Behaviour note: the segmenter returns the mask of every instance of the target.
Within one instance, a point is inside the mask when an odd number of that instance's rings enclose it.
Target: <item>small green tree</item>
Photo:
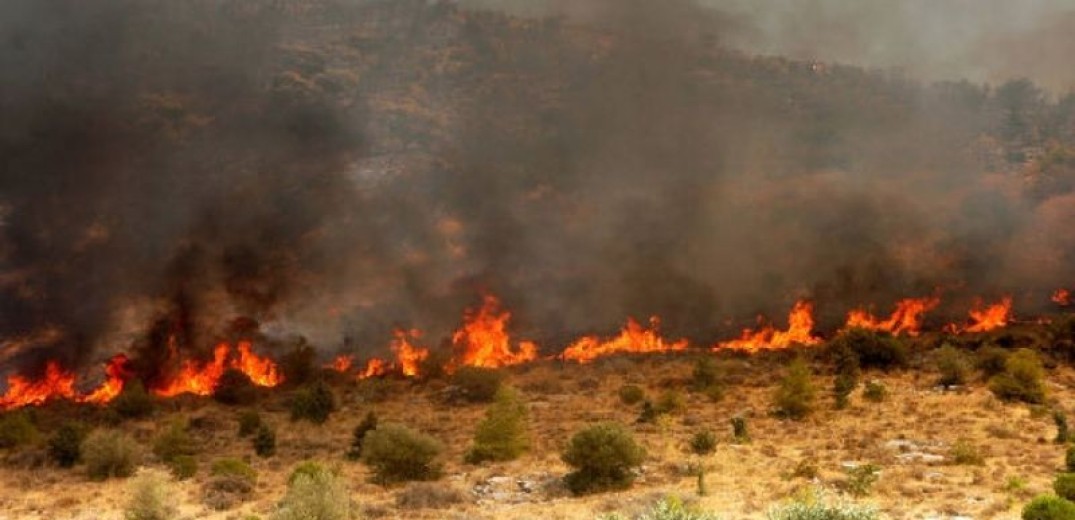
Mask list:
[[[1061,497],[1068,500],[1075,500],[1075,473],[1060,473],[1055,478],[1053,484],[1053,488],[1056,494]]]
[[[335,472],[315,464],[300,471],[294,472],[289,480],[286,494],[274,512],[269,516],[270,520],[350,520],[355,517],[357,511],[352,501],[345,481]]]
[[[145,417],[153,413],[155,406],[155,402],[153,398],[146,390],[141,381],[136,378],[125,383],[123,390],[110,404],[112,408],[120,417],[127,418],[136,418]]]
[[[719,366],[711,357],[702,357],[696,361],[694,366],[690,385],[692,391],[706,394],[711,397],[719,398],[723,392],[723,376]]]
[[[907,348],[901,340],[886,332],[859,328],[850,328],[840,333],[830,344],[830,348],[834,350],[846,350],[854,353],[859,365],[864,368],[877,368],[885,370],[905,366],[909,357]]]
[[[990,389],[998,398],[1008,401],[1021,401],[1032,404],[1040,404],[1044,402],[1046,393],[1043,381],[1044,375],[1044,369],[1040,358],[1036,352],[1028,349],[1020,349],[1009,357],[1005,363],[1005,371],[993,377],[990,381]]]
[[[1068,422],[1066,416],[1063,411],[1056,410],[1053,414],[1054,423],[1057,429],[1057,434],[1054,442],[1061,444],[1067,443],[1070,439],[1070,436]]]
[[[171,464],[178,456],[192,456],[198,453],[197,444],[188,431],[188,422],[184,420],[173,420],[155,439],[153,445],[153,452],[164,464]]]
[[[69,468],[75,465],[81,458],[81,445],[88,433],[88,429],[85,425],[75,422],[65,422],[48,440],[50,457],[62,468]]]
[[[1040,495],[1032,500],[1024,506],[1021,516],[1022,520],[1070,520],[1075,519],[1075,503],[1060,497],[1051,495]]]
[[[803,359],[797,358],[789,367],[787,375],[782,379],[775,393],[775,405],[778,415],[795,420],[801,420],[812,412],[815,398],[815,390],[812,382],[809,368]]]
[[[709,455],[715,452],[717,445],[717,437],[712,431],[701,431],[694,434],[691,438],[688,445],[692,454],[702,456]]]
[[[318,381],[298,391],[293,395],[291,402],[291,417],[292,421],[307,420],[316,424],[323,424],[336,408],[336,400],[332,391],[324,381]]]
[[[1075,472],[1075,445],[1068,447],[1065,454],[1065,467],[1067,472]]]
[[[497,393],[494,404],[487,410],[485,418],[479,425],[474,440],[473,446],[466,455],[466,462],[474,464],[487,461],[504,461],[516,459],[530,447],[528,411],[525,403],[517,392],[509,387],[502,387]]]
[[[375,480],[383,484],[416,480],[433,480],[440,476],[440,466],[434,461],[443,450],[442,444],[433,438],[402,425],[391,423],[382,423],[374,430],[368,433],[362,444],[362,460],[373,469]]]
[[[935,352],[935,361],[937,369],[940,374],[938,384],[944,386],[954,386],[966,384],[970,376],[972,368],[972,363],[970,357],[961,350],[956,348],[947,343]]]
[[[845,374],[839,374],[835,376],[833,385],[834,407],[839,410],[846,409],[849,404],[849,397],[856,387],[858,383],[856,377]]]
[[[737,444],[745,444],[750,442],[750,438],[746,418],[739,416],[731,418],[731,422],[733,430],[733,441]]]
[[[633,470],[643,462],[646,454],[644,449],[636,443],[629,431],[617,423],[599,423],[576,433],[571,439],[561,459],[575,470],[564,478],[569,490],[576,494],[628,488],[634,479]]]
[[[503,382],[504,376],[502,372],[494,369],[466,366],[456,371],[451,378],[451,382],[459,391],[461,397],[468,402],[492,402]]]
[[[622,403],[629,405],[634,405],[642,402],[645,398],[645,394],[642,388],[636,385],[624,385],[618,390],[618,395]]]

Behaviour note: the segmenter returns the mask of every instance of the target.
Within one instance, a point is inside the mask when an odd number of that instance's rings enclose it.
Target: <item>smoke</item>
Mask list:
[[[487,292],[503,298],[519,335],[555,350],[581,333],[612,332],[629,316],[659,315],[668,334],[709,343],[760,313],[778,317],[799,297],[812,297],[830,326],[854,305],[875,305],[882,311],[898,298],[941,292],[957,311],[975,297],[1015,292],[1029,310],[1035,294],[1072,281],[1075,239],[1065,228],[1070,189],[1027,190],[1007,154],[1042,147],[1038,130],[1054,108],[1032,89],[1009,88],[1006,98],[966,83],[927,86],[892,75],[744,53],[735,46],[805,56],[848,47],[875,34],[861,27],[845,38],[811,23],[839,4],[816,1],[812,19],[788,2],[765,11],[753,4],[631,1],[550,2],[518,19],[514,13],[421,0],[256,2],[111,0],[92,2],[8,1],[0,10],[0,214],[0,332],[5,358],[19,362],[53,356],[75,365],[136,344],[145,359],[163,356],[169,342],[197,351],[228,335],[253,335],[275,344],[300,334],[323,348],[384,348],[394,327],[421,328],[434,346],[457,326],[461,312]],[[892,14],[866,2],[852,19],[880,23]],[[793,37],[781,25],[796,15],[819,38]],[[862,59],[873,67],[891,56],[879,50]],[[978,36],[966,36],[966,51],[982,51]],[[1041,178],[1067,179],[1063,168]]]

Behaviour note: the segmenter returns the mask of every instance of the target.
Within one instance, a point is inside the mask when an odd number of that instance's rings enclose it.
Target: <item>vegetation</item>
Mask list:
[[[305,338],[300,338],[284,356],[280,358],[279,366],[287,384],[297,386],[306,384],[314,378],[319,370],[315,365],[318,353],[315,348],[308,344]]]
[[[262,423],[260,414],[255,410],[243,410],[238,417],[238,426],[239,424],[238,435],[241,437],[246,437],[252,435],[257,432]]]
[[[38,439],[40,435],[37,429],[26,412],[21,410],[7,413],[0,415],[0,449],[9,449],[31,443]]]
[[[717,363],[711,357],[702,357],[695,362],[693,369],[691,382],[690,384],[692,391],[706,394],[706,395],[715,400],[720,398],[723,393],[722,373]]]
[[[192,456],[198,453],[197,445],[188,431],[188,422],[182,419],[173,421],[155,439],[153,445],[153,452],[164,464],[171,464],[178,456]]]
[[[744,444],[750,442],[750,437],[746,420],[743,416],[736,416],[730,420],[733,430],[733,441],[737,444]]]
[[[477,367],[462,367],[453,374],[451,382],[458,390],[461,398],[469,402],[492,402],[503,382],[504,376],[499,370]]]
[[[834,379],[833,387],[834,405],[837,410],[848,408],[849,403],[849,396],[857,386],[858,382],[856,377],[845,374],[837,374]]]
[[[139,418],[148,416],[152,414],[155,408],[155,402],[153,398],[146,390],[141,381],[136,378],[127,382],[124,387],[122,392],[110,403],[111,408],[122,418]]]
[[[425,482],[417,482],[409,485],[396,496],[396,506],[403,509],[440,509],[466,502],[467,498],[465,494],[455,487]]]
[[[211,508],[217,510],[225,510],[231,508],[252,496],[257,480],[257,472],[242,460],[231,458],[217,460],[211,467],[210,478],[205,484],[204,493],[204,502]]]
[[[257,433],[252,440],[252,445],[257,456],[265,458],[272,457],[276,452],[276,436],[274,431],[268,424],[262,424],[258,429]]]
[[[361,422],[355,428],[352,433],[352,439],[350,448],[346,456],[352,460],[357,460],[361,458],[363,445],[366,438],[369,433],[377,428],[378,422],[377,416],[373,411],[369,411]]]
[[[629,405],[635,405],[641,402],[645,399],[645,394],[643,389],[636,385],[624,385],[618,390],[618,395],[622,403]]]
[[[1014,353],[1006,360],[1004,371],[994,376],[990,381],[990,390],[999,398],[1006,401],[1020,401],[1032,404],[1040,404],[1044,402],[1046,393],[1043,381],[1044,371],[1040,358],[1035,351],[1027,349],[1020,349]]]
[[[694,434],[691,438],[688,444],[691,453],[702,456],[711,454],[715,452],[717,445],[717,438],[715,434],[710,431],[702,431]]]
[[[213,398],[221,403],[229,405],[248,405],[256,401],[258,394],[258,389],[247,375],[238,369],[227,369],[221,376],[213,392]]]
[[[578,432],[571,438],[562,456],[562,460],[575,470],[564,478],[568,488],[576,494],[628,488],[634,480],[633,470],[642,463],[645,457],[645,450],[637,444],[628,430],[616,423],[599,423]]]
[[[845,490],[850,494],[854,496],[867,496],[871,491],[873,486],[879,478],[880,467],[873,464],[864,464],[845,469],[847,478],[844,484]]]
[[[1022,520],[1070,520],[1075,519],[1075,503],[1063,498],[1052,495],[1040,495],[1025,505],[1022,511]]]
[[[902,341],[888,333],[861,328],[852,328],[842,332],[832,340],[829,348],[835,352],[852,352],[861,368],[875,368],[886,370],[905,366],[908,358],[908,351],[906,346]]]
[[[434,461],[443,450],[441,443],[429,436],[395,423],[382,423],[374,430],[368,433],[362,445],[362,460],[373,469],[375,480],[382,484],[407,481],[434,480],[440,476],[440,466]]]
[[[197,459],[189,455],[180,455],[173,458],[168,465],[172,475],[178,480],[185,480],[191,478],[196,475],[198,467]]]
[[[152,469],[141,469],[128,484],[130,498],[124,509],[124,520],[173,520],[179,516],[178,495],[169,475],[161,471]]]
[[[795,420],[801,420],[813,411],[815,392],[811,379],[809,366],[800,358],[792,362],[788,369],[788,373],[781,381],[775,393],[774,404],[778,415]]]
[[[790,502],[770,509],[767,514],[767,520],[875,520],[881,517],[878,512],[873,506],[857,505],[851,502],[831,498],[830,496],[819,490],[812,490],[796,498]]]
[[[1067,443],[1071,438],[1070,436],[1069,427],[1066,415],[1061,411],[1055,410],[1053,414],[1054,423],[1057,429],[1057,434],[1054,440],[1055,443],[1062,444]]]
[[[306,420],[316,424],[323,424],[336,408],[336,402],[334,394],[325,382],[319,381],[297,391],[293,396],[291,402],[291,421]]]
[[[863,397],[868,401],[877,403],[882,402],[887,398],[888,392],[887,388],[880,380],[870,380],[865,385],[863,391]]]
[[[950,344],[946,344],[936,351],[934,356],[937,369],[940,375],[938,384],[944,386],[954,386],[965,385],[969,378],[973,367],[972,362],[968,355],[963,351],[954,347]]]
[[[1068,500],[1075,500],[1075,473],[1060,473],[1055,478],[1053,484],[1054,492],[1061,497]]]
[[[640,410],[639,417],[635,420],[639,424],[653,424],[661,414],[657,410],[653,403],[649,400],[645,400],[642,405]]]
[[[984,458],[980,453],[978,448],[965,439],[959,439],[952,447],[949,456],[953,464],[960,465],[984,465]]]
[[[713,513],[685,505],[682,500],[676,497],[668,497],[660,500],[649,509],[637,517],[640,520],[716,520],[720,517]],[[627,520],[624,516],[617,514],[600,517],[600,520]]]
[[[50,458],[63,468],[69,468],[75,465],[81,458],[81,446],[88,433],[88,428],[83,424],[76,422],[66,422],[49,438],[48,445]]]
[[[82,458],[85,463],[88,476],[94,480],[103,480],[113,477],[127,477],[131,475],[140,459],[140,450],[136,442],[128,436],[117,431],[107,430],[97,430],[88,435],[81,448]]]
[[[1075,472],[1075,445],[1068,447],[1065,454],[1065,467],[1067,472]]]
[[[487,410],[485,418],[479,425],[474,438],[474,444],[465,457],[467,462],[474,464],[486,461],[507,461],[517,458],[530,448],[528,412],[526,405],[516,391],[509,387],[502,387],[497,393],[494,404]]]
[[[1007,360],[1010,355],[1010,351],[995,345],[987,345],[977,351],[975,364],[978,370],[987,378],[991,378],[996,375],[1004,372]]]
[[[683,393],[676,390],[668,390],[663,392],[654,406],[654,408],[658,415],[672,414],[672,415],[684,413],[686,407],[686,397]]]
[[[289,480],[286,494],[269,518],[273,520],[351,520],[358,511],[352,501],[345,481],[333,471],[316,464],[304,464],[304,469],[300,472],[297,468]]]

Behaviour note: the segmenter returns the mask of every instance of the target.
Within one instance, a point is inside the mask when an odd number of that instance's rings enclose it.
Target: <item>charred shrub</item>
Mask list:
[[[383,423],[367,434],[363,443],[362,460],[373,469],[376,482],[387,484],[397,482],[434,480],[440,476],[440,466],[434,461],[443,450],[443,446],[436,439],[399,424]]]
[[[815,396],[815,390],[811,378],[810,369],[802,358],[794,360],[789,367],[787,375],[782,379],[774,394],[774,403],[777,415],[795,420],[801,420],[813,411]]]
[[[155,402],[152,396],[148,393],[140,380],[135,379],[127,382],[124,387],[122,392],[112,401],[111,406],[114,411],[122,418],[139,418],[148,416],[152,414],[155,408]]]
[[[141,469],[128,484],[129,499],[124,509],[124,519],[129,520],[170,520],[179,517],[178,494],[171,478],[165,473],[158,470],[148,469]]]
[[[1075,503],[1061,497],[1050,495],[1040,495],[1032,500],[1024,506],[1021,516],[1022,520],[1068,520],[1075,519]]]
[[[260,414],[255,410],[245,410],[238,415],[238,435],[241,437],[247,437],[254,434],[262,424]]]
[[[60,426],[54,434],[48,439],[48,448],[50,457],[62,468],[69,468],[75,465],[81,458],[81,446],[88,433],[88,428],[83,424],[76,422],[67,422]]]
[[[442,348],[431,349],[428,356],[419,363],[418,370],[421,377],[428,380],[439,379],[443,379],[446,375],[444,367],[448,365],[451,359],[451,352],[450,348]]]
[[[141,458],[140,450],[138,444],[128,436],[117,431],[105,430],[97,430],[88,435],[81,448],[82,458],[85,463],[88,476],[93,480],[105,480],[111,477],[127,477],[131,475]]]
[[[502,384],[504,377],[502,373],[498,370],[476,367],[461,367],[451,378],[452,384],[457,387],[461,398],[469,402],[492,402]]]
[[[355,428],[352,433],[352,439],[349,451],[347,453],[347,457],[351,460],[357,460],[361,458],[363,445],[366,438],[369,433],[377,428],[378,422],[378,417],[373,411],[369,411],[361,422]]]
[[[270,516],[270,520],[349,520],[355,517],[356,510],[345,481],[336,472],[313,463],[302,463],[300,472],[298,467],[289,479],[287,491],[277,508]]]
[[[38,439],[40,435],[29,416],[25,411],[19,410],[20,411],[8,412],[0,416],[0,449],[9,449],[31,443]]]
[[[215,461],[211,468],[211,475],[204,488],[204,501],[206,505],[215,510],[223,510],[228,509],[246,500],[252,496],[257,480],[257,472],[246,463],[238,459],[227,458]]]
[[[229,405],[247,405],[255,402],[258,396],[258,391],[256,387],[248,376],[239,370],[235,369],[228,369],[221,376],[214,390],[213,397],[218,402]]]
[[[643,401],[645,397],[645,394],[642,388],[636,385],[623,385],[618,391],[618,395],[621,402],[627,405],[634,405]]]
[[[261,424],[252,440],[252,445],[256,454],[260,457],[266,458],[271,457],[276,454],[276,436],[274,431],[268,424]]]
[[[530,447],[528,411],[525,403],[514,389],[507,387],[502,387],[496,396],[495,401],[489,408],[484,419],[478,426],[472,447],[465,456],[466,462],[475,464],[487,461],[503,461],[514,460],[524,453]]]
[[[630,486],[635,476],[633,470],[645,460],[645,450],[637,444],[629,431],[617,423],[601,423],[589,427],[576,433],[570,440],[561,459],[575,470],[565,477],[566,486],[575,494],[582,494],[609,490],[624,489]]]
[[[990,390],[999,398],[1006,401],[1020,401],[1032,404],[1041,404],[1045,401],[1044,369],[1040,358],[1036,352],[1028,349],[1019,349],[1006,360],[1004,372],[996,375],[990,381]]]
[[[336,407],[335,395],[324,381],[319,381],[313,384],[296,391],[292,397],[290,409],[292,421],[307,420],[316,424],[324,424]]]
[[[970,357],[963,351],[949,344],[945,344],[935,352],[934,359],[937,369],[940,374],[938,384],[942,386],[957,386],[966,384],[969,379],[973,367]]]
[[[906,345],[889,333],[860,328],[852,328],[842,332],[832,340],[829,348],[833,350],[844,350],[853,352],[858,361],[859,366],[866,368],[875,368],[887,370],[906,366],[909,355]]]

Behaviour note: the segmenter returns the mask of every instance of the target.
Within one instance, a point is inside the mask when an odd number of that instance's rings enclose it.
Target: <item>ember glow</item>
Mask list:
[[[482,307],[476,311],[470,309],[465,313],[463,326],[453,334],[452,340],[455,356],[449,368],[453,369],[462,366],[469,366],[489,368],[496,368],[520,364],[537,359],[537,345],[528,341],[522,341],[513,350],[507,326],[512,314],[507,311],[501,311],[499,300],[494,296],[486,295]]]
[[[354,355],[341,355],[334,358],[332,362],[324,367],[339,373],[344,374],[348,373],[352,368],[354,361]]]
[[[820,339],[811,334],[814,326],[813,309],[813,303],[806,301],[798,301],[794,306],[789,316],[789,325],[786,331],[776,330],[772,325],[767,325],[755,330],[748,329],[744,331],[739,339],[719,343],[712,350],[730,349],[752,352],[763,350],[788,348],[794,345],[813,345],[819,343]]]
[[[940,299],[935,297],[916,299],[912,298],[904,299],[898,302],[896,308],[888,318],[883,320],[875,317],[863,309],[856,309],[849,313],[845,328],[862,328],[871,330],[888,332],[894,335],[904,334],[915,337],[921,333],[922,317],[925,313],[937,307],[940,303]]]
[[[229,361],[231,346],[227,343],[220,343],[215,347],[212,361],[201,362],[188,359],[183,361],[179,370],[164,383],[152,389],[154,394],[164,397],[172,397],[180,394],[187,393],[204,396],[211,395],[215,389],[220,378],[228,368],[239,370],[249,377],[255,385],[269,387],[277,386],[283,379],[275,363],[267,358],[260,357],[253,353],[251,343],[241,340],[238,344],[238,355]],[[177,356],[173,347],[172,352],[173,359]]]
[[[1073,297],[1071,291],[1062,288],[1056,290],[1050,299],[1055,303],[1062,306],[1068,306],[1073,304]]]
[[[650,328],[644,327],[632,318],[628,319],[627,323],[618,336],[604,342],[595,336],[586,336],[578,340],[567,348],[562,355],[562,359],[585,363],[589,363],[600,357],[621,353],[661,353],[687,350],[688,346],[688,341],[684,339],[672,342],[662,338],[659,332],[660,320],[656,317],[650,317]]]
[[[373,377],[378,377],[386,375],[389,371],[389,366],[384,360],[377,358],[371,358],[367,363],[365,368],[358,374],[358,379],[365,379]]]

